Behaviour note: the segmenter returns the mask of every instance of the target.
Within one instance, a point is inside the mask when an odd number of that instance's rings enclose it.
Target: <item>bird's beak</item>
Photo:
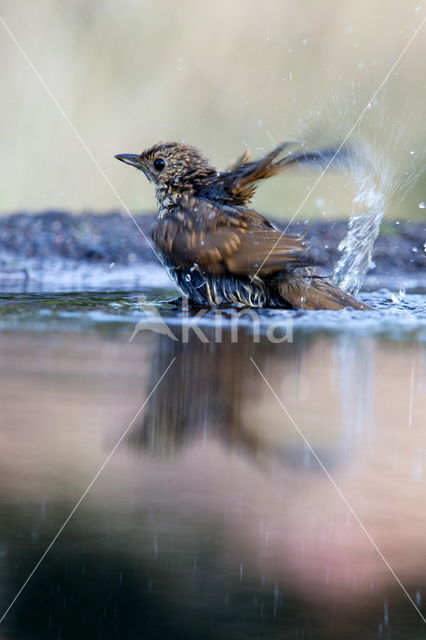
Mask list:
[[[137,167],[137,168],[141,169],[140,156],[136,154],[120,154],[113,156],[117,159],[127,164]]]

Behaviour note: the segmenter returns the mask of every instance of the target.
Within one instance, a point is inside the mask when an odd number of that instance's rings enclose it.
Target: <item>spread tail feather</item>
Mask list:
[[[291,277],[278,283],[278,290],[283,299],[296,309],[315,310],[340,310],[347,307],[360,310],[367,310],[372,308],[345,292],[325,278],[314,276],[305,276],[294,274]]]

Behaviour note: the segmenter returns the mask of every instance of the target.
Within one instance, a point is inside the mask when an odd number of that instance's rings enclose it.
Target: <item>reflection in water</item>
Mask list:
[[[166,383],[158,388],[155,399],[148,407],[139,425],[135,426],[128,440],[133,448],[163,454],[170,454],[194,440],[214,438],[218,440],[226,447],[231,447],[255,457],[270,449],[269,443],[262,441],[262,431],[248,429],[246,417],[247,405],[262,400],[265,390],[257,372],[250,360],[252,356],[261,367],[266,360],[277,358],[283,371],[297,369],[297,362],[310,345],[309,339],[293,344],[272,344],[265,340],[255,344],[252,336],[243,331],[239,332],[238,341],[233,343],[231,334],[224,333],[221,343],[214,343],[214,333],[204,329],[204,333],[210,342],[202,342],[194,332],[189,334],[187,343],[170,340],[162,336],[157,336],[156,356],[153,360],[148,388],[152,388],[172,359],[176,358],[170,378]],[[272,449],[271,456],[277,453]]]
[[[371,371],[373,364],[373,341],[363,339],[355,344],[346,338],[340,338],[327,353],[330,380],[317,388],[317,368],[311,373],[308,363],[313,360],[323,364],[323,347],[316,344],[313,336],[305,336],[292,342],[272,343],[265,339],[255,343],[251,334],[240,330],[237,343],[232,341],[232,336],[225,333],[220,343],[214,343],[214,333],[204,330],[209,342],[202,342],[194,332],[189,334],[187,343],[171,340],[163,336],[156,336],[156,355],[153,359],[147,390],[153,387],[174,357],[175,361],[169,381],[158,388],[155,398],[127,439],[132,448],[164,455],[168,455],[200,438],[217,439],[223,446],[237,450],[264,464],[280,461],[283,465],[301,466],[316,465],[310,451],[297,432],[283,428],[286,417],[261,378],[250,357],[271,382],[278,383],[275,390],[284,395],[289,408],[295,405],[306,405],[310,413],[324,407],[324,385],[329,389],[327,424],[320,424],[316,440],[324,463],[334,464],[336,456],[340,458],[345,449],[351,449],[361,429],[368,427],[371,410]],[[334,446],[335,438],[340,438],[341,445],[338,451]]]
[[[291,422],[250,361],[252,357],[343,492],[420,608],[426,585],[424,462],[426,453],[426,357],[421,345],[341,335],[335,338],[297,332],[293,343],[254,342],[249,333],[240,332],[238,343],[203,343],[192,333],[188,344],[144,331],[129,345],[122,337],[92,334],[5,334],[0,338],[2,422],[0,460],[0,598],[5,608],[173,357],[175,363],[126,438],[0,627],[0,638],[64,638],[87,637],[120,638],[362,638],[419,638],[424,628],[420,617],[350,514]]]

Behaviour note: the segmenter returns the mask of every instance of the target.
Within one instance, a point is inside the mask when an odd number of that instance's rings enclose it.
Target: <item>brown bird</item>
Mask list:
[[[369,308],[331,283],[328,279],[315,275],[307,255],[308,244],[300,237],[281,233],[274,225],[250,206],[258,181],[272,176],[292,165],[306,163],[322,165],[334,158],[335,150],[331,149],[315,152],[289,152],[293,143],[285,142],[259,160],[251,161],[247,151],[226,171],[219,173],[197,149],[184,143],[159,143],[139,154],[119,154],[116,158],[141,170],[154,185],[159,209],[152,236],[164,264],[181,293],[196,304],[211,306],[227,303],[235,303],[252,307],[275,307],[305,309],[341,309],[347,307],[358,309]]]

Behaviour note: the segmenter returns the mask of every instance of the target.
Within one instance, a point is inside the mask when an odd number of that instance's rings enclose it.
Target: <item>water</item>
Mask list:
[[[257,319],[228,310],[196,317],[206,342],[193,330],[185,334],[185,325],[193,321],[168,300],[171,291],[151,289],[141,301],[138,291],[2,294],[0,306],[1,400],[2,412],[0,462],[0,600],[5,610],[111,452],[111,456],[87,494],[1,624],[0,638],[275,638],[349,639],[422,638],[426,627],[414,605],[424,614],[426,587],[425,545],[426,381],[426,315],[424,294],[408,294],[395,304],[386,290],[363,297],[380,309],[373,312],[262,312]],[[413,599],[413,606],[360,525],[360,521]],[[160,317],[173,334],[166,336]],[[267,327],[276,326],[273,342]]]
[[[401,187],[401,180],[397,180],[397,173],[391,171],[391,166],[388,161],[363,140],[362,148],[353,151],[350,156],[349,170],[355,185],[355,196],[353,200],[354,212],[350,218],[348,232],[339,245],[340,256],[333,273],[332,280],[340,287],[349,293],[356,295],[365,281],[366,274],[374,265],[372,258],[374,245],[379,233],[382,220],[392,195]],[[358,214],[359,209],[364,211]]]
[[[340,256],[333,274],[332,279],[340,288],[356,296],[364,281],[368,270],[374,266],[372,258],[374,243],[379,233],[380,225],[384,212],[381,194],[377,194],[377,202],[373,204],[367,213],[354,215],[350,218],[348,232],[339,245]]]
[[[370,134],[355,132],[335,160],[335,165],[347,175],[354,190],[351,215],[349,219],[348,232],[339,245],[340,255],[332,275],[332,280],[342,289],[355,296],[365,283],[367,274],[375,266],[372,258],[375,242],[378,236],[383,219],[391,213],[398,215],[401,206],[416,179],[424,169],[424,150],[417,147],[416,140],[411,140],[407,134],[406,123],[409,119],[408,115],[394,122],[388,120],[375,104],[370,104],[366,118],[372,128]],[[304,137],[310,138],[313,132],[326,129],[327,121],[340,122],[340,127],[347,127],[342,116],[345,109],[337,96],[332,96],[327,119],[325,114],[318,113],[306,128]],[[360,96],[353,95],[353,104],[355,107]],[[421,202],[417,205],[421,208],[425,203]],[[346,128],[341,137],[346,137]],[[354,122],[358,118],[353,114]]]
[[[355,311],[349,309],[337,312],[327,311],[290,311],[275,309],[220,309],[216,311],[203,309],[192,312],[181,308],[173,302],[177,291],[166,288],[145,287],[142,295],[140,290],[120,291],[76,291],[56,293],[45,292],[5,293],[0,294],[0,328],[4,331],[22,331],[111,332],[123,334],[123,340],[144,331],[167,334],[176,337],[186,326],[187,332],[200,334],[210,327],[216,337],[218,333],[229,331],[231,337],[238,337],[239,332],[246,332],[258,339],[262,336],[270,341],[283,342],[285,332],[301,331],[305,334],[321,332],[333,335],[347,334],[365,336],[379,335],[390,339],[426,341],[426,297],[418,282],[414,293],[396,293],[386,289],[362,294],[359,298],[374,307],[373,311]]]

